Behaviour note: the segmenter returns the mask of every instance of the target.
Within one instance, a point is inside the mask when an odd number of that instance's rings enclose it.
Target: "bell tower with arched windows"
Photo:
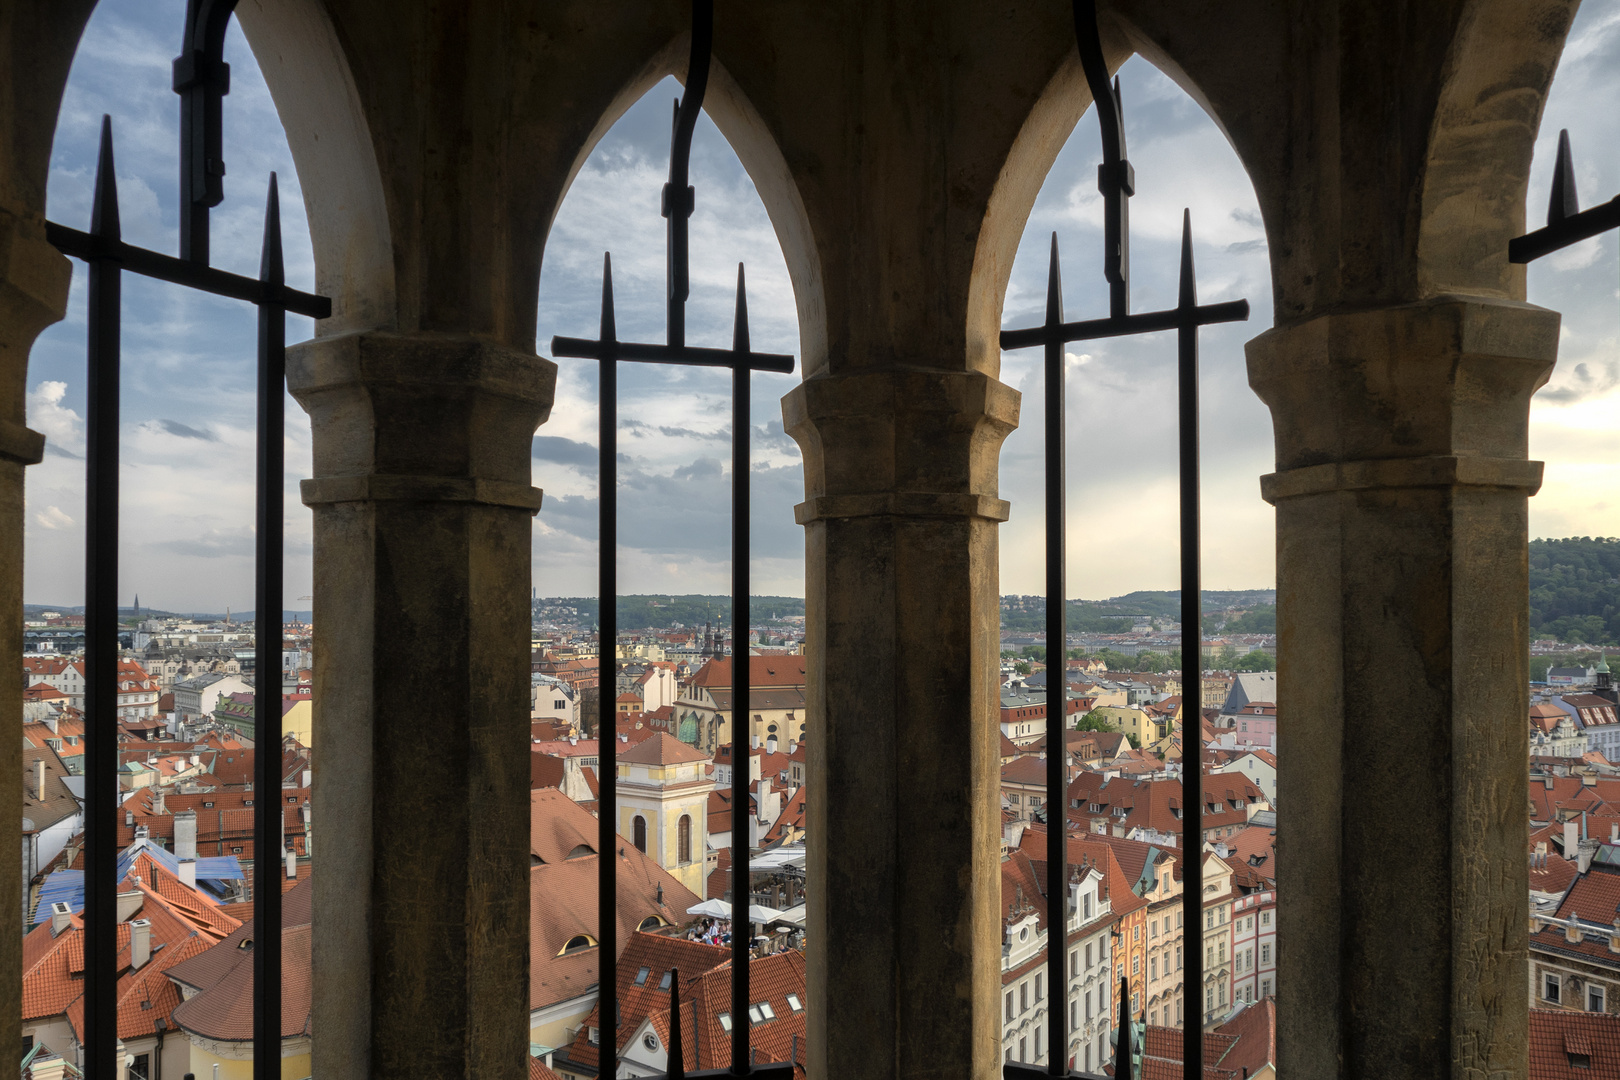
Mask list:
[[[621,744],[616,758],[618,771],[619,832],[699,897],[706,896],[707,799],[714,786],[705,771],[709,758],[691,746],[661,731],[632,747]]]

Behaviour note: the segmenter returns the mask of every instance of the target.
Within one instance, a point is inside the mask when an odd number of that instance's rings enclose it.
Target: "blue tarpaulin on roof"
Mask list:
[[[68,903],[74,912],[82,911],[85,901],[84,872],[79,870],[59,870],[48,875],[42,885],[33,920],[36,925],[48,919],[54,903]],[[196,876],[198,889],[216,898],[224,896],[227,892],[226,882],[246,880],[238,858],[234,856],[199,857],[196,862]],[[144,838],[136,841],[119,854],[117,865],[117,878],[121,883],[128,876],[138,855],[144,850],[169,873],[179,876],[179,859],[176,854]]]

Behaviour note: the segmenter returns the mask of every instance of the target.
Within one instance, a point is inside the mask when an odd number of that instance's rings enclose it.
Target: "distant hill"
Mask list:
[[[1531,540],[1529,547],[1529,623],[1531,639],[1550,637],[1569,642],[1605,645],[1620,642],[1620,538],[1573,537]]]
[[[1104,600],[1067,600],[1066,625],[1072,633],[1114,633],[1130,631],[1135,617],[1147,616],[1161,623],[1180,621],[1180,590],[1138,591]],[[1001,598],[1001,628],[1008,631],[1039,631],[1045,628],[1045,597],[1008,595]],[[1275,590],[1217,591],[1206,590],[1201,595],[1201,608],[1205,613],[1275,606]]]
[[[731,618],[731,598],[726,595],[701,595],[641,594],[617,597],[617,619],[620,630],[667,629],[678,626],[701,627],[706,623],[728,625]],[[536,617],[564,624],[572,623],[583,626],[595,626],[599,619],[600,607],[597,597],[547,597],[534,600],[532,607]],[[804,616],[806,602],[801,598],[778,596],[755,596],[750,598],[750,622],[759,624],[790,616]],[[574,615],[555,610],[574,608]]]

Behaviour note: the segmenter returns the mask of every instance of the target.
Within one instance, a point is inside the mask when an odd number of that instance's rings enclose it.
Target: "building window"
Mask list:
[[[1019,1012],[1022,1013],[1028,1009],[1028,983],[1021,983],[1019,987]]]
[[[1093,1015],[1093,1005],[1092,992],[1088,990],[1085,995],[1085,1014],[1088,1021],[1092,1019]]]
[[[1020,1037],[1018,1047],[1018,1060],[1021,1062],[1027,1061],[1027,1040]]]
[[[791,1010],[796,1013],[803,1011],[803,1006],[801,1001],[797,995],[793,993],[789,993],[785,998]]]
[[[718,1019],[724,1031],[730,1032],[732,1028],[731,1016],[729,1012],[722,1012],[718,1014]]]
[[[1587,992],[1587,1012],[1601,1013],[1605,1011],[1605,988],[1598,986],[1588,985]]]
[[[1070,1010],[1070,1029],[1079,1027],[1078,1016],[1078,1002],[1071,1001],[1069,1006]]]
[[[1158,977],[1158,972],[1157,957],[1150,958],[1150,979],[1156,980]]]
[[[1132,976],[1139,975],[1140,971],[1140,956],[1133,956],[1132,961]]]
[[[147,1080],[150,1076],[150,1063],[148,1054],[135,1055],[128,1073],[129,1080]]]
[[[644,986],[650,973],[650,968],[645,966],[641,966],[634,980],[634,985],[638,987]]]
[[[1010,989],[1006,994],[1005,999],[1005,1017],[1006,1021],[1011,1021],[1014,1017],[1013,994]]]
[[[1041,973],[1036,973],[1034,983],[1034,997],[1037,1002],[1043,999],[1043,977]],[[1039,1041],[1037,1038],[1037,1045]]]
[[[692,862],[692,821],[690,815],[682,815],[678,823],[678,859],[682,865]]]
[[[1266,944],[1261,946],[1261,963],[1269,965],[1271,961],[1271,944]]]
[[[647,852],[647,824],[645,818],[638,815],[633,820],[633,842],[635,847],[643,853]]]

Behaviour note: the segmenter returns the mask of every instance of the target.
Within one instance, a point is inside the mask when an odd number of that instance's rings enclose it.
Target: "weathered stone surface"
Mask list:
[[[529,522],[540,493],[528,487],[530,437],[551,406],[556,366],[530,353],[459,336],[361,333],[320,339],[289,350],[289,386],[313,417],[316,475],[303,489],[315,515],[318,769],[314,811],[321,820],[345,823],[324,834],[316,896],[315,1071],[335,1075],[478,1077],[508,1076],[527,1051],[528,814],[527,717]]]
[[[1523,856],[1527,742],[1527,497],[1540,482],[1539,463],[1524,461],[1530,396],[1551,372],[1557,341],[1557,314],[1519,302],[1449,299],[1319,318],[1263,334],[1249,344],[1250,382],[1274,411],[1279,469],[1262,487],[1277,509],[1280,679],[1279,800],[1287,824],[1279,836],[1279,978],[1287,1005],[1279,1010],[1279,1070],[1303,1078],[1525,1075],[1527,872]]]

